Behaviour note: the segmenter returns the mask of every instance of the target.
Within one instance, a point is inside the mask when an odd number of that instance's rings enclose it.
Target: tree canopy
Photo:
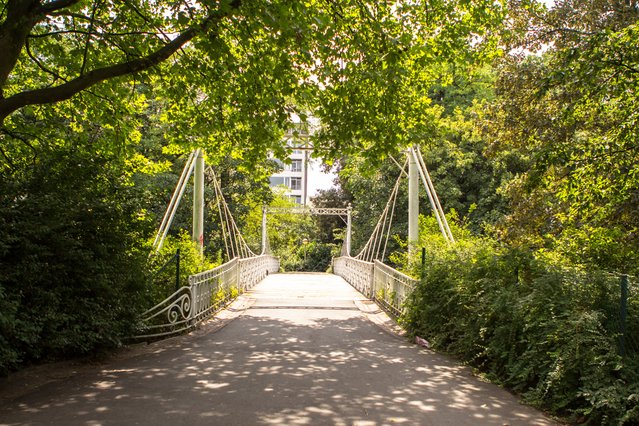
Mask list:
[[[316,148],[324,153],[348,150],[371,152],[371,157],[394,147],[398,143],[410,143],[423,134],[429,113],[427,91],[431,83],[441,79],[441,65],[452,61],[460,65],[491,54],[495,43],[492,30],[502,17],[501,6],[493,2],[438,1],[423,5],[412,2],[377,2],[314,0],[301,2],[224,0],[213,2],[185,1],[74,1],[6,0],[0,6],[0,48],[5,53],[0,59],[0,119],[3,135],[31,143],[29,126],[55,118],[79,130],[91,128],[97,119],[112,127],[135,127],[130,118],[152,98],[162,99],[166,107],[161,116],[167,123],[167,134],[183,149],[198,146],[219,154],[260,159],[267,148],[281,151],[280,136],[290,125],[291,112],[305,118],[310,112],[323,121]],[[140,82],[153,89],[144,98],[135,89]],[[91,110],[91,117],[83,117],[82,108]]]

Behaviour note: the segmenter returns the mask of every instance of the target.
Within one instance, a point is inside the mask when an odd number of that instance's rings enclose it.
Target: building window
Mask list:
[[[270,179],[270,186],[273,187],[280,185],[284,185],[285,184],[284,177],[271,176]]]
[[[302,204],[301,196],[299,195],[294,195],[290,196],[290,199],[296,203],[297,204]]]
[[[302,183],[302,179],[299,177],[291,177],[290,180],[290,189],[293,190],[301,190]]]
[[[302,170],[302,160],[300,159],[293,159],[291,165],[291,171],[294,172],[301,172]]]

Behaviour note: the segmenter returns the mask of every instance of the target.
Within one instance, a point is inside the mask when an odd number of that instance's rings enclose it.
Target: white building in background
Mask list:
[[[308,191],[308,182],[309,160],[311,151],[308,141],[309,134],[307,128],[301,126],[297,126],[294,133],[292,129],[285,136],[284,142],[290,147],[296,147],[301,149],[293,149],[288,158],[288,164],[276,158],[276,160],[282,168],[280,172],[273,174],[270,178],[270,187],[285,186],[287,189],[286,195],[298,204],[303,205],[307,205],[309,196]]]

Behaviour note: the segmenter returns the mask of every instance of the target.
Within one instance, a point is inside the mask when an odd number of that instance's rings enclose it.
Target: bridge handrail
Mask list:
[[[342,256],[333,259],[333,272],[343,278],[365,296],[378,302],[398,317],[403,311],[404,303],[417,284],[417,280],[377,260],[369,262],[346,256]]]
[[[189,276],[189,285],[182,287],[162,301],[142,314],[140,318],[140,330],[132,339],[140,340],[158,338],[178,334],[193,328],[229,301],[245,291],[251,288],[269,274],[279,270],[279,259],[269,255],[262,255],[242,259],[235,258],[210,270]]]
[[[238,258],[234,258],[228,262],[213,269],[189,276],[189,285],[192,294],[193,306],[190,319],[195,323],[200,322],[232,297],[233,293],[239,294],[239,267]]]
[[[374,298],[397,316],[403,314],[404,304],[418,283],[417,280],[375,259],[373,284]]]
[[[342,256],[333,259],[333,272],[346,280],[351,285],[366,297],[373,298],[372,288],[374,269],[374,263],[358,259],[348,256]]]
[[[242,287],[240,292],[243,292],[251,288],[265,278],[269,273],[278,272],[280,263],[278,258],[271,255],[262,255],[253,257],[241,259],[239,260],[240,282]]]

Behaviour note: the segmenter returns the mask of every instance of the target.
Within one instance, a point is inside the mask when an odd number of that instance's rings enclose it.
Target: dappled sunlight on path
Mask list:
[[[316,424],[356,425],[412,424],[436,425],[519,424],[543,425],[552,423],[534,410],[518,404],[514,397],[493,385],[481,382],[472,376],[469,369],[455,365],[448,359],[394,337],[371,323],[356,307],[352,300],[363,297],[335,276],[282,274],[269,277],[250,294],[252,306],[236,319],[215,333],[197,333],[175,339],[175,343],[143,355],[117,362],[97,372],[84,374],[62,382],[50,384],[0,409],[0,423],[15,424],[150,424]]]

